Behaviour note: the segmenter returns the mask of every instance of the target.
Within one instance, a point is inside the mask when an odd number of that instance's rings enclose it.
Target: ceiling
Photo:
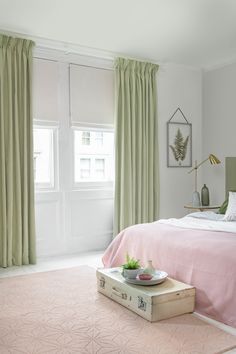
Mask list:
[[[119,55],[161,63],[169,62],[206,68],[217,66],[236,60],[236,0],[19,0],[0,0],[0,31],[8,31],[72,44],[102,50],[113,55]]]

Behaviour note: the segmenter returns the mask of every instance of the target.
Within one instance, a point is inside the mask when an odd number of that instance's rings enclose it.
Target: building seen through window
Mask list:
[[[113,154],[114,132],[75,130],[74,133],[74,174],[75,182],[92,181],[112,181],[114,173],[113,170]]]

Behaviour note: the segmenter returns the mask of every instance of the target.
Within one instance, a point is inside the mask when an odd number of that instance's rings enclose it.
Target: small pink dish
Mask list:
[[[141,273],[143,274],[139,274],[138,276],[140,280],[150,280],[154,277],[150,274],[146,273]]]

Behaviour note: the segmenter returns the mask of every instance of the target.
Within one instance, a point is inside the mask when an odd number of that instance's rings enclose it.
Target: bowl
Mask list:
[[[146,273],[141,273],[143,274],[139,274],[138,276],[140,280],[151,280],[153,277],[153,275]]]
[[[123,269],[122,275],[126,278],[131,279],[136,279],[136,278],[140,271],[140,269]]]

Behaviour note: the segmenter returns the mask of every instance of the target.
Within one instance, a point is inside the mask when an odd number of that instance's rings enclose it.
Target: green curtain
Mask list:
[[[139,223],[151,222],[157,219],[159,206],[159,189],[157,127],[157,123],[156,104],[157,100],[156,81],[156,73],[158,69],[158,65],[119,58],[115,61],[116,77],[116,115],[115,138],[115,191],[114,214],[114,236],[125,227]]]
[[[13,265],[19,265],[32,263],[36,262],[35,241],[34,191],[33,162],[33,155],[32,136],[33,132],[32,123],[31,85],[32,71],[32,49],[34,44],[32,41],[0,35],[0,266],[5,267]]]

